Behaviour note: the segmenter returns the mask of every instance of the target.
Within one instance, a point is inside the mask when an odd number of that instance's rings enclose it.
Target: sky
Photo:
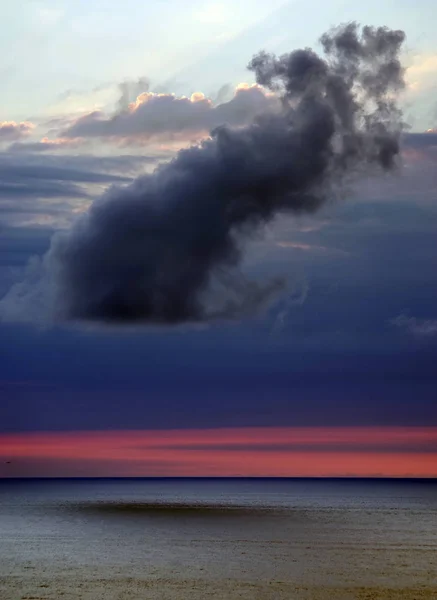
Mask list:
[[[0,477],[55,476],[437,476],[437,47],[432,0],[380,0],[376,2],[242,0],[238,2],[103,0],[18,0],[3,9],[0,115]],[[223,179],[207,179],[215,137],[205,151],[179,152],[200,144],[225,123],[236,141],[258,117],[281,111],[277,90],[256,82],[257,71],[246,66],[261,49],[278,55],[309,46],[321,54],[320,36],[334,26],[351,21],[403,30],[407,36],[400,55],[406,84],[399,100],[404,126],[395,168],[348,181],[339,194],[326,178],[326,195],[314,211],[276,211],[262,224],[234,240],[234,229],[211,261],[226,260],[214,285],[201,298],[202,313],[187,301],[206,263],[203,256],[185,265],[185,232],[207,223],[199,239],[204,246],[217,234],[207,202],[187,203],[188,192],[210,201]],[[155,274],[143,290],[135,282],[129,300],[141,319],[113,319],[114,305],[104,310],[96,299],[103,289],[145,263]],[[136,237],[147,202],[153,215],[164,215],[168,225],[153,244]],[[61,265],[69,282],[63,288],[64,313],[54,314],[52,289]],[[154,296],[149,319],[144,306],[158,277],[179,300],[168,305],[168,296]],[[317,161],[311,145],[308,156],[295,155],[299,174]],[[233,155],[227,173],[243,173],[239,155]],[[229,267],[234,250],[241,257],[237,271]],[[199,155],[204,162],[199,170],[193,166]],[[123,205],[139,207],[137,212],[124,210]]]

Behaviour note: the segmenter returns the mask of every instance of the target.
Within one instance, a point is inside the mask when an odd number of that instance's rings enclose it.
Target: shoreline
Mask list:
[[[218,600],[291,600],[387,600],[434,600],[437,596],[437,585],[417,584],[410,587],[347,585],[313,585],[286,581],[270,580],[258,581],[239,579],[219,579],[197,578],[151,577],[146,578],[136,577],[111,576],[97,570],[85,577],[80,574],[81,569],[72,569],[59,574],[49,576],[39,572],[24,573],[0,577],[0,595],[3,600],[68,600],[80,598],[84,600],[134,600],[138,599],[151,600],[204,600],[209,597]]]

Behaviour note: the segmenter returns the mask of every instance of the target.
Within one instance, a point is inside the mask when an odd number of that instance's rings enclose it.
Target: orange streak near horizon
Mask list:
[[[173,430],[81,432],[38,432],[0,435],[0,476],[104,475],[123,476],[339,476],[437,477],[437,427],[337,427],[272,428],[237,428],[201,430]],[[412,443],[419,445],[419,450],[412,452],[408,450]],[[427,451],[420,451],[420,444],[427,444]]]

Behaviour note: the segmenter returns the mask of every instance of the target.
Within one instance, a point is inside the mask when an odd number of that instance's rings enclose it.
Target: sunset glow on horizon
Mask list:
[[[273,428],[237,428],[194,430],[157,430],[81,432],[44,432],[5,434],[0,436],[1,477],[113,476],[117,477],[154,476],[166,476],[319,477],[437,477],[437,427],[386,427]]]

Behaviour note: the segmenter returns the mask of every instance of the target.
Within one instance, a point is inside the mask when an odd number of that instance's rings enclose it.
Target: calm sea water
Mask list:
[[[67,573],[85,573],[87,577],[163,577],[307,582],[337,585],[373,584],[384,585],[437,584],[437,481],[347,480],[171,480],[125,480],[0,480],[0,576],[5,586],[31,574],[48,579]]]

